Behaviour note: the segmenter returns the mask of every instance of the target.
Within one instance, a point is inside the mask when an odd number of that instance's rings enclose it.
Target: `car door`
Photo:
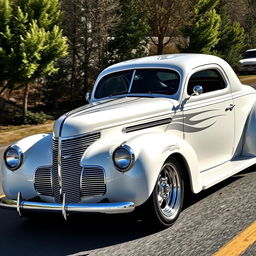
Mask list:
[[[183,106],[184,134],[184,138],[194,149],[198,157],[199,169],[202,172],[217,166],[231,159],[233,154],[234,132],[234,105],[232,97],[231,89],[225,76],[225,73],[216,65],[212,65],[203,68],[199,68],[193,71],[188,77],[187,83],[185,87],[185,100]],[[198,85],[202,87],[203,91],[200,95],[193,95],[193,89]]]

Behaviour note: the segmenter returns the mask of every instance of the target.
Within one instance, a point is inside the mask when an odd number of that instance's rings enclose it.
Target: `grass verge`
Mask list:
[[[256,83],[256,75],[246,75],[242,76],[239,76],[240,81],[243,83],[251,84],[252,83]]]
[[[52,132],[53,122],[54,121],[49,121],[48,123],[40,125],[32,125],[12,126],[0,126],[0,145],[7,144],[11,142],[13,142],[28,136],[40,133],[47,133]]]

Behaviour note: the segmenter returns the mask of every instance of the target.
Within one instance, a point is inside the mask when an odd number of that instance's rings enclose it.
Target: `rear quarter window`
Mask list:
[[[194,87],[197,85],[199,85],[203,87],[203,93],[206,93],[224,89],[226,88],[226,84],[222,76],[219,72],[218,70],[212,69],[206,69],[208,70],[203,70],[195,73],[191,76],[188,83],[187,92],[188,95],[192,95]]]

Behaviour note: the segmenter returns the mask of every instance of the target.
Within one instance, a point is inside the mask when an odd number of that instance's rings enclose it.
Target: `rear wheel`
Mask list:
[[[153,220],[155,225],[162,227],[169,227],[175,222],[179,215],[182,209],[184,197],[184,183],[181,168],[178,162],[174,157],[170,157],[163,165],[157,179],[157,181],[152,194],[147,203],[151,214],[150,219]]]

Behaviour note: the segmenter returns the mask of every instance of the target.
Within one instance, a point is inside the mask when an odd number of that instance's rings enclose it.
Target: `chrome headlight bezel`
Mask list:
[[[9,147],[8,147],[4,153],[4,160],[7,167],[9,169],[12,171],[14,171],[16,170],[22,165],[23,161],[23,153],[21,149],[17,145],[13,145]],[[10,164],[10,161],[16,161],[16,163],[14,164]],[[12,157],[14,159],[9,160],[8,161],[8,157]],[[12,151],[12,156],[11,154]]]
[[[134,164],[135,160],[135,155],[132,149],[127,145],[122,145],[120,146],[114,150],[112,157],[113,162],[116,169],[121,172],[125,172],[131,169]]]

